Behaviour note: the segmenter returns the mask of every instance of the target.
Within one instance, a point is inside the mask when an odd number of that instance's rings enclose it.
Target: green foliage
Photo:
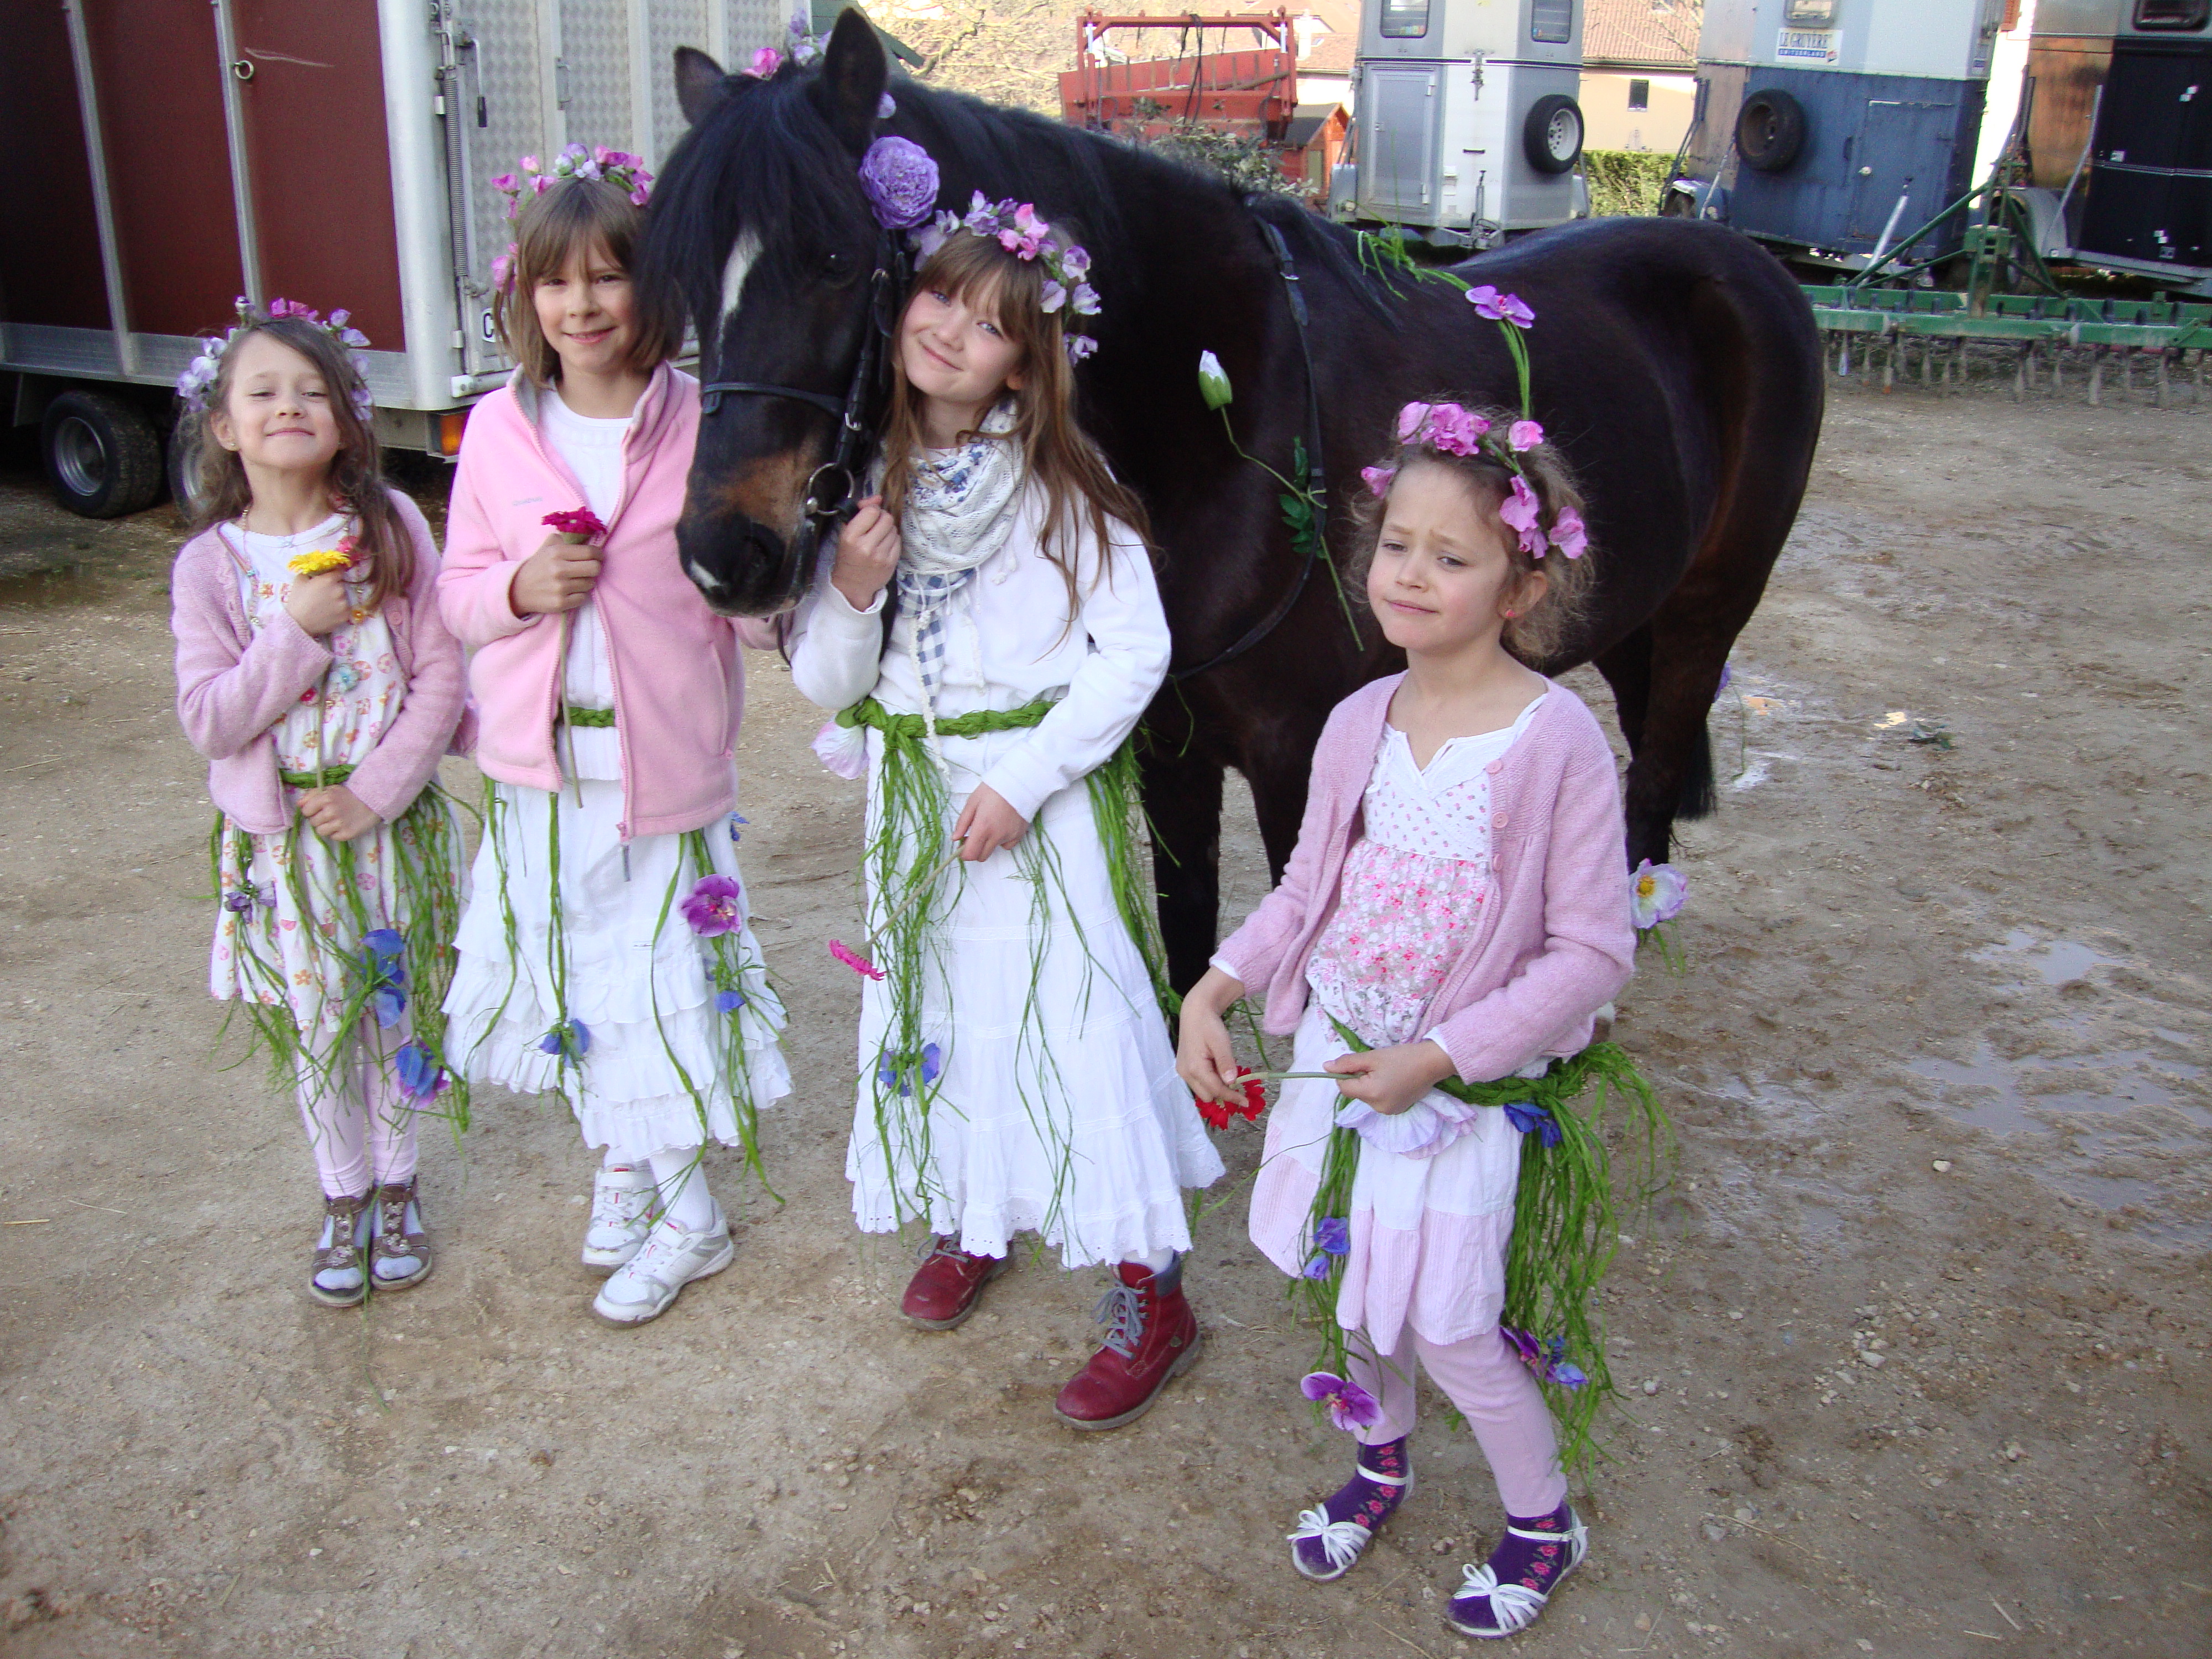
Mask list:
[[[1218,176],[1240,192],[1273,192],[1295,196],[1303,193],[1303,184],[1284,174],[1279,152],[1255,136],[1229,134],[1188,119],[1176,121],[1167,131],[1155,137],[1142,137],[1139,141]],[[1165,107],[1149,100],[1139,100],[1138,113],[1139,119],[1156,119],[1166,114]]]
[[[1663,151],[1585,150],[1582,159],[1594,216],[1650,216],[1657,215],[1673,157]]]

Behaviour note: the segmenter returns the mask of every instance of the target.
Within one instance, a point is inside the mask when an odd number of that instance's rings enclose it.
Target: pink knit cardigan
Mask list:
[[[1507,755],[1490,765],[1494,903],[1486,905],[1430,1006],[1426,1021],[1464,1081],[1504,1078],[1543,1056],[1572,1054],[1590,1041],[1595,1015],[1631,978],[1635,949],[1615,759],[1593,715],[1573,693],[1557,684]],[[1335,908],[1346,857],[1362,825],[1361,805],[1400,674],[1363,686],[1334,710],[1316,750],[1300,837],[1280,883],[1215,956],[1250,990],[1266,989],[1265,1030],[1285,1036],[1296,1030],[1307,1003],[1306,963]]]
[[[282,834],[295,812],[281,784],[271,731],[319,682],[333,659],[326,646],[282,612],[256,634],[240,597],[237,564],[222,541],[238,532],[218,526],[185,544],[171,575],[179,714],[189,742],[210,761],[209,790],[213,801],[237,826],[254,834]],[[387,600],[383,611],[406,690],[401,708],[369,755],[346,781],[349,790],[387,823],[405,811],[435,770],[463,717],[465,690],[461,648],[443,624],[437,597],[440,562],[427,523],[411,499],[390,491],[403,530],[413,544],[416,570],[407,594]]]

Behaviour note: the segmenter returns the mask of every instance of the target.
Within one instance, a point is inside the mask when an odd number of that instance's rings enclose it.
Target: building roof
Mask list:
[[[1703,9],[1702,0],[1588,0],[1583,31],[1583,53],[1585,67],[1640,68],[1687,72],[1695,70]]]

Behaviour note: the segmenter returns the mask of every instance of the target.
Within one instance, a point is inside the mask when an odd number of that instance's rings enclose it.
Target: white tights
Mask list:
[[[667,1148],[651,1154],[644,1163],[659,1190],[664,1224],[688,1232],[705,1231],[714,1224],[715,1206],[705,1177],[700,1146]],[[611,1148],[605,1156],[604,1167],[610,1170],[637,1168],[636,1161],[620,1157]]]

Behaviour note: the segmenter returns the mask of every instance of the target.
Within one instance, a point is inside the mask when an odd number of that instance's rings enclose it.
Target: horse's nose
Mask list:
[[[714,611],[726,616],[763,615],[785,601],[783,569],[790,553],[782,538],[769,528],[742,514],[708,520],[688,514],[678,521],[677,536],[680,565]]]

